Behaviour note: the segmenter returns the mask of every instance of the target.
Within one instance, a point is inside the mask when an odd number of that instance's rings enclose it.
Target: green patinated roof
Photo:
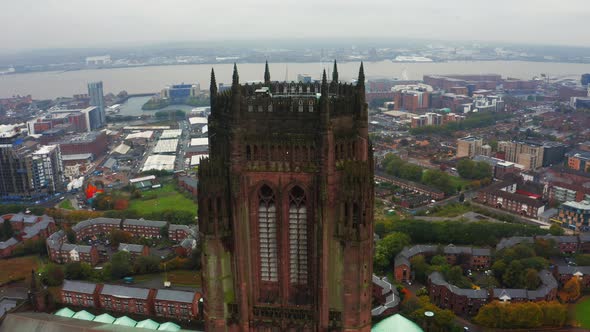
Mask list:
[[[138,322],[126,316],[123,316],[118,318],[113,322],[113,325],[120,325],[132,327],[136,326],[137,323]]]
[[[137,323],[138,324],[134,327],[149,329],[153,330],[157,330],[160,324],[150,319],[146,319]]]
[[[103,313],[103,314],[96,316],[93,321],[96,322],[112,324],[115,320],[115,317],[112,316],[106,313]]]
[[[96,316],[84,310],[81,310],[73,315],[72,318],[86,320],[90,321],[94,320],[95,317]]]
[[[158,329],[160,331],[180,331],[180,326],[171,322],[167,322],[162,324],[161,324]]]
[[[76,313],[70,309],[66,307],[64,307],[56,312],[55,315],[63,317],[71,317]]]
[[[381,321],[371,328],[371,332],[423,332],[423,330],[415,323],[399,314],[396,314]]]

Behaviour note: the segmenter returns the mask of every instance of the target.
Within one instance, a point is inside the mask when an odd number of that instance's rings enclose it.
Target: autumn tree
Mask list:
[[[576,300],[581,294],[581,287],[580,282],[578,277],[574,276],[570,280],[566,282],[561,292],[560,291],[558,295],[563,302],[572,302]]]
[[[119,246],[120,243],[130,243],[132,239],[132,234],[119,229],[118,229],[113,228],[109,234],[109,239],[111,246],[115,247]]]
[[[525,288],[532,290],[537,289],[541,283],[537,270],[529,268],[530,269],[527,269],[525,273],[524,280]]]

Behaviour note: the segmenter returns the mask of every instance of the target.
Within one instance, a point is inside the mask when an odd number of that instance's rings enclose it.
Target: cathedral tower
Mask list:
[[[218,93],[214,72],[211,76],[211,114],[209,118],[210,158],[201,161],[199,169],[199,226],[203,247],[202,267],[205,327],[207,331],[370,331],[372,296],[373,206],[373,164],[372,149],[368,137],[368,117],[362,63],[356,85],[338,82],[338,73],[335,62],[332,81],[328,83],[325,72],[321,82],[308,83],[273,82],[266,64],[263,83],[241,85],[235,64],[231,89]]]

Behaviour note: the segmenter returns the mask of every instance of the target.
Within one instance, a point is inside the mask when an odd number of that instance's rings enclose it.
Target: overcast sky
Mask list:
[[[394,37],[451,40],[484,41],[590,46],[589,20],[590,16],[590,0],[386,0],[135,0],[0,0],[0,43],[5,51],[26,48],[109,46],[131,43],[136,44],[170,41],[300,38],[353,37]]]

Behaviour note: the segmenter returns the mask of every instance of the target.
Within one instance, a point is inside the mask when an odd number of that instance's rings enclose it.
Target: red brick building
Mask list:
[[[99,302],[98,295],[102,288],[102,284],[97,284],[85,282],[68,280],[64,280],[60,295],[61,297],[61,303],[71,305],[82,307],[98,307]]]
[[[154,238],[158,239],[162,237],[161,232],[163,228],[168,224],[164,221],[156,221],[140,219],[125,219],[122,223],[122,230],[130,233],[137,237]]]
[[[159,317],[173,318],[179,320],[192,320],[197,318],[199,314],[198,305],[201,295],[198,293],[185,291],[165,289],[158,289],[156,293],[154,300],[155,315]]]
[[[16,238],[12,237],[11,238],[5,241],[0,242],[0,258],[3,258],[11,256],[14,250],[20,242],[16,239]]]
[[[117,251],[126,251],[130,253],[132,261],[133,260],[134,260],[139,256],[148,256],[149,254],[149,247],[144,245],[120,243],[118,247]]]
[[[98,264],[100,260],[100,257],[97,249],[95,246],[79,245],[65,243],[64,242],[56,253],[56,262],[61,264],[65,264],[73,262],[84,262],[94,266]]]
[[[544,236],[537,236],[536,238],[538,239],[553,240],[559,248],[560,253],[565,254],[570,254],[578,252],[579,248],[579,240],[577,236],[557,236],[548,235]]]
[[[580,281],[581,288],[586,289],[590,288],[590,266],[576,266],[562,265],[560,266],[556,266],[554,273],[559,282],[562,286],[574,277],[579,279]]]
[[[190,192],[193,197],[198,197],[198,180],[195,178],[187,176],[181,176],[178,178],[178,182],[179,186]]]
[[[196,238],[197,236],[197,231],[195,227],[190,227],[187,225],[170,224],[168,230],[168,236],[169,240],[176,242],[179,242],[186,238],[190,236],[191,237]]]
[[[491,265],[491,250],[487,248],[476,248],[460,246],[455,246],[451,244],[443,247],[443,253],[448,263],[452,265],[460,265],[466,269],[473,269],[480,270],[489,268]],[[397,282],[407,282],[413,280],[414,276],[412,272],[410,260],[414,257],[419,255],[426,256],[434,256],[438,251],[440,246],[430,245],[416,245],[416,246],[404,248],[395,258],[394,267],[394,277]]]
[[[156,291],[155,289],[129,287],[123,286],[105,284],[100,291],[98,295],[100,307],[110,311],[151,316],[154,315],[154,298]]]
[[[92,238],[99,234],[106,234],[110,233],[114,229],[120,229],[121,219],[107,218],[100,217],[100,218],[91,219],[79,222],[71,228],[76,234],[77,241],[81,241],[86,238]]]
[[[487,303],[489,299],[488,291],[483,289],[478,290],[468,289],[461,289],[446,282],[440,272],[433,272],[428,278],[428,288],[431,302],[443,309],[448,309],[459,315],[475,315],[483,305]]]
[[[491,185],[479,191],[478,194],[477,201],[483,204],[525,216],[535,218],[539,215],[544,212],[545,204],[542,200],[523,195],[516,193],[517,183],[501,181]]]

